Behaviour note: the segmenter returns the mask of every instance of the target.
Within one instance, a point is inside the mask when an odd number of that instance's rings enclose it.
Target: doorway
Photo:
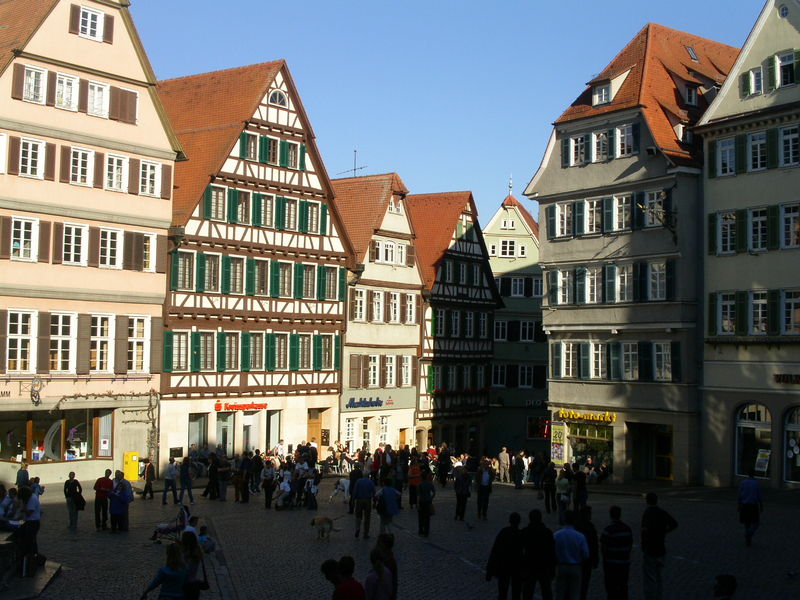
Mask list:
[[[654,479],[668,481],[673,480],[673,437],[672,426],[666,425],[635,423],[627,423],[631,434],[631,463],[633,479],[648,480]]]
[[[407,436],[409,431],[405,428],[403,428],[399,430],[399,448],[403,448],[408,442]]]
[[[325,409],[308,409],[307,420],[307,436],[306,440],[310,442],[313,438],[318,444],[321,438],[322,420],[322,414]]]

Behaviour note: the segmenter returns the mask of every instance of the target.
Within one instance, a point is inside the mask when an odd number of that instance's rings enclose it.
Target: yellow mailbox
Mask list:
[[[129,481],[135,481],[139,479],[139,452],[125,452],[123,455],[123,468],[124,478]]]

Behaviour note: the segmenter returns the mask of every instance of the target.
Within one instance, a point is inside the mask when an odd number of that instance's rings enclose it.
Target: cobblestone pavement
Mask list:
[[[211,526],[222,550],[208,565],[213,589],[203,594],[203,599],[260,600],[322,600],[331,597],[331,588],[318,569],[323,560],[352,554],[357,564],[356,576],[362,581],[368,570],[368,556],[378,532],[377,515],[373,512],[371,540],[354,539],[354,523],[340,497],[332,504],[326,502],[336,480],[325,479],[319,495],[319,510],[266,511],[258,495],[247,505],[234,504],[230,490],[228,503],[199,499],[193,510]],[[800,570],[800,521],[795,500],[768,503],[752,548],[745,547],[731,492],[663,491],[661,505],[679,521],[679,528],[668,537],[667,597],[674,600],[711,598],[714,574],[734,573],[740,582],[736,598],[781,600],[800,598],[800,574],[790,578],[789,574]],[[430,539],[417,537],[416,514],[405,509],[396,519],[396,553],[400,571],[400,600],[490,600],[496,597],[496,583],[486,583],[483,570],[493,539],[513,510],[523,513],[523,525],[531,508],[543,508],[534,491],[497,485],[491,498],[487,523],[475,520],[475,496],[469,499],[466,523],[453,521],[454,499],[450,485],[443,491],[437,486],[437,513],[432,519]],[[113,535],[94,531],[90,502],[79,518],[79,532],[68,532],[65,503],[50,493],[45,495],[43,525],[39,538],[41,551],[65,567],[41,597],[62,600],[104,598],[137,598],[164,559],[164,548],[147,540],[155,524],[172,519],[177,511],[173,505],[162,506],[159,499],[133,502],[130,533]],[[639,523],[644,504],[640,496],[609,487],[594,488],[589,499],[599,531],[606,524],[608,507],[615,503],[623,508],[623,520],[632,525],[638,545]],[[337,529],[329,540],[318,541],[309,520],[314,513],[335,518]],[[636,545],[631,572],[631,600],[641,599],[640,554]],[[589,598],[604,598],[601,569],[593,573]],[[547,526],[557,527],[555,515],[544,515]]]

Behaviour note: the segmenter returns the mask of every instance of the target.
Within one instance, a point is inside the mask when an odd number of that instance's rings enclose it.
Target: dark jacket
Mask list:
[[[612,521],[603,531],[600,537],[600,543],[602,550],[603,562],[610,564],[630,564],[630,557],[633,539],[631,528],[626,524],[621,521]]]
[[[523,536],[520,529],[509,526],[504,528],[498,533],[491,551],[487,566],[487,578],[493,576],[509,574],[520,571],[523,563]]]
[[[471,481],[469,475],[464,473],[457,477],[454,482],[454,490],[457,495],[470,496],[470,489]]]
[[[548,527],[541,523],[536,525],[530,524],[522,530],[525,565],[530,574],[538,576],[543,575],[550,579],[554,578],[556,562],[555,547],[553,533]]]
[[[64,482],[64,494],[65,498],[74,498],[80,494],[82,494],[82,488],[79,481],[76,479],[69,479]]]
[[[653,557],[661,557],[666,554],[665,541],[666,535],[677,528],[678,524],[671,515],[657,506],[648,506],[643,513],[641,527],[641,547],[644,554]]]
[[[598,535],[594,524],[590,521],[579,519],[575,526],[576,530],[584,535],[587,541],[589,548],[589,557],[588,562],[592,568],[596,568],[599,564],[599,550]]]

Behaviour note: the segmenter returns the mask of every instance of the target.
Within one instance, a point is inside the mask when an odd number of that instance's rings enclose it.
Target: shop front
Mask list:
[[[340,428],[339,441],[346,445],[350,453],[363,449],[372,452],[382,443],[389,444],[395,449],[407,445],[414,446],[414,419],[416,396],[416,388],[397,388],[395,389],[377,389],[373,391],[362,389],[347,390],[342,396],[340,406]]]

